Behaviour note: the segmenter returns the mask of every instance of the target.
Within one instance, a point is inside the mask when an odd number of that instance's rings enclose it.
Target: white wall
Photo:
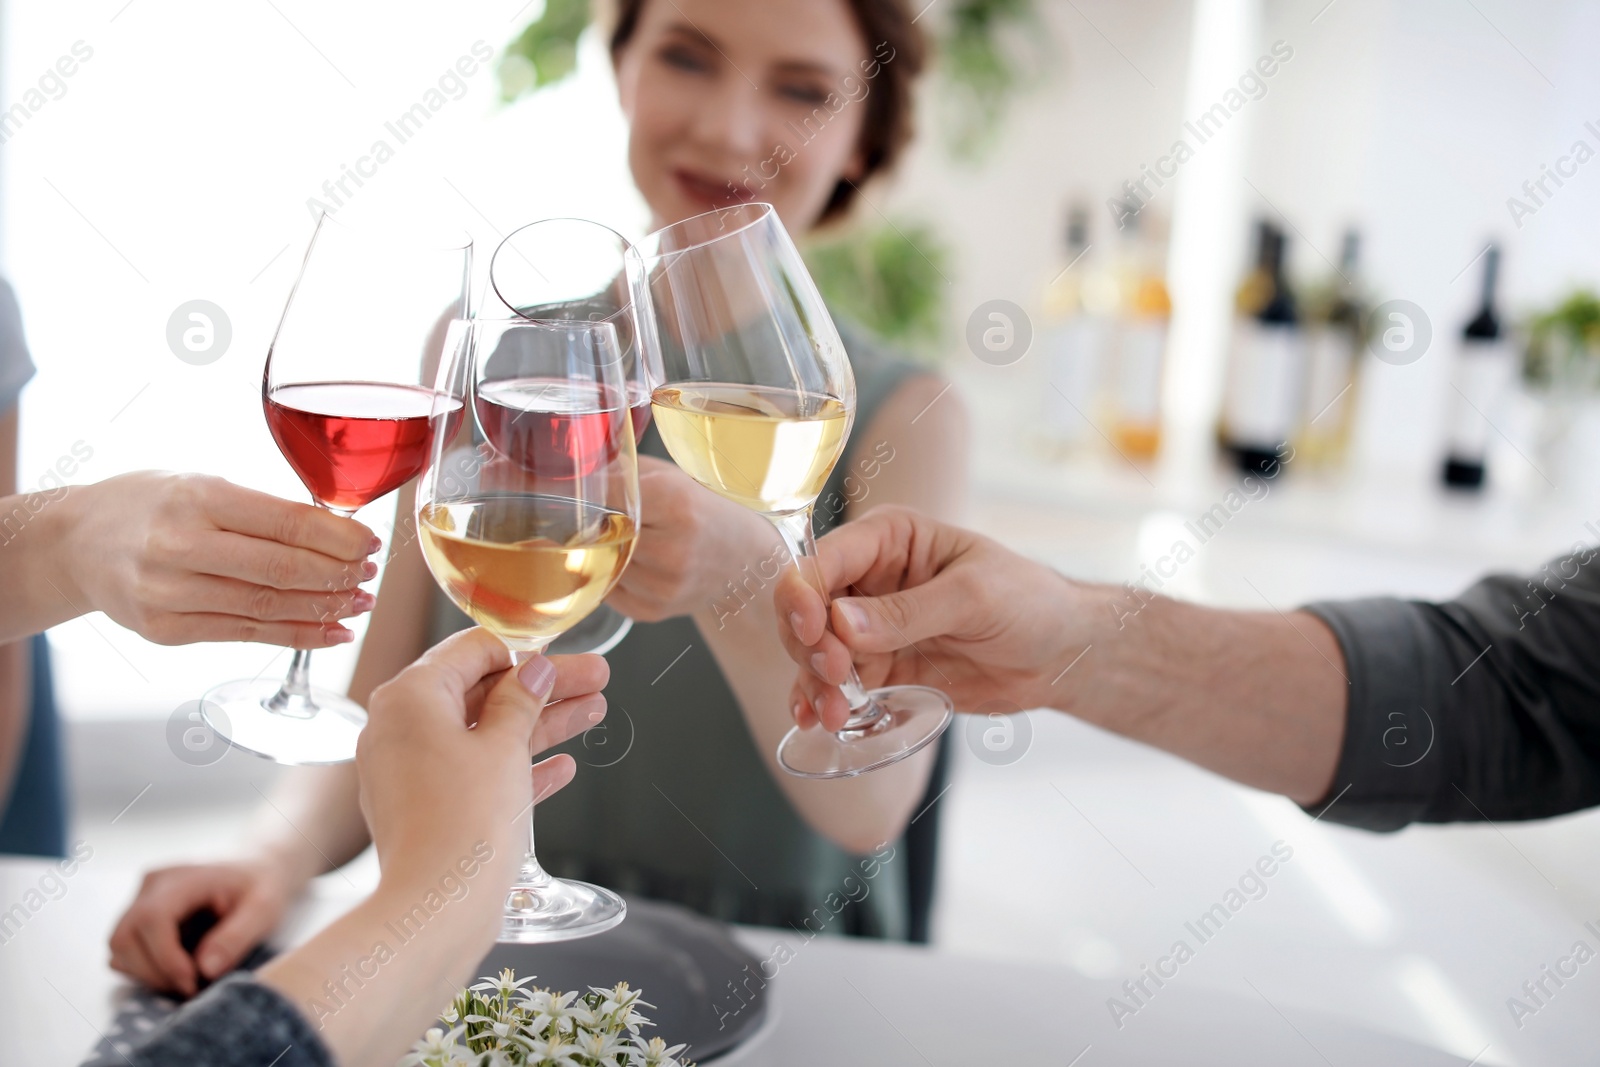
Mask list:
[[[0,150],[4,168],[5,273],[15,282],[39,375],[24,395],[21,482],[26,489],[80,438],[94,451],[80,476],[88,481],[149,467],[206,471],[297,500],[306,492],[278,454],[261,417],[259,385],[266,348],[312,226],[305,202],[386,134],[383,124],[411,106],[480,38],[497,52],[537,10],[498,2],[329,5],[283,0],[274,5],[106,0],[87,4],[13,4],[6,24],[0,108],[11,106],[80,39],[94,55]],[[345,211],[372,212],[397,202],[416,205],[474,233],[482,268],[501,232],[540,217],[577,213],[637,232],[645,218],[623,168],[623,132],[603,52],[589,48],[578,81],[538,99],[502,109],[492,71],[484,68],[376,173]],[[154,647],[98,617],[53,632],[64,706],[70,715],[163,715],[213,681],[285,670],[287,657],[263,646]],[[180,362],[165,344],[166,319],[179,304],[197,297],[220,304],[233,322],[232,347],[217,363],[197,367]],[[339,687],[354,665],[348,648],[317,654],[316,680]],[[391,521],[394,501],[386,498],[361,516],[380,530]]]

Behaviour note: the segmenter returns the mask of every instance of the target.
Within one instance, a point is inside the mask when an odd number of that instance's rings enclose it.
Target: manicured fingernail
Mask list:
[[[858,604],[847,600],[836,601],[837,609],[847,622],[854,633],[863,634],[869,629],[868,617],[864,608]]]
[[[598,710],[589,714],[588,719],[591,723],[597,723],[603,719],[605,715],[604,710]]]
[[[811,655],[810,662],[815,673],[822,677],[826,678],[827,658],[823,652],[818,652]]]
[[[332,644],[344,644],[353,642],[355,638],[354,632],[343,628],[332,628],[327,631]]]
[[[529,691],[542,700],[547,699],[553,689],[556,672],[554,665],[543,655],[536,655],[519,668],[518,677],[521,682]]]
[[[802,618],[799,612],[791,612],[788,618],[792,631],[798,636],[802,623]]]
[[[375,535],[370,540],[366,554],[370,555],[380,550],[382,546],[382,539]]]
[[[373,579],[378,573],[378,565],[374,562],[369,561],[362,564],[360,573],[363,581]]]
[[[376,599],[375,595],[362,589],[353,596],[352,603],[353,610],[357,612],[365,612],[371,610],[375,605]]]

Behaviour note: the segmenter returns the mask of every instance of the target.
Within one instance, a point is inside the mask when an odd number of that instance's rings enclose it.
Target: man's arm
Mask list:
[[[831,633],[822,633],[822,604],[803,582],[787,578],[777,592],[780,619],[799,618],[784,629],[786,646],[802,668],[796,683],[803,722],[818,714],[831,727],[842,717],[811,659],[821,652],[825,677],[835,680],[853,655],[867,683],[911,682],[944,688],[964,711],[998,698],[1022,708],[1050,705],[1238,780],[1325,810],[1329,819],[1372,829],[1395,829],[1414,821],[1540,818],[1600,803],[1600,550],[1579,546],[1532,577],[1488,577],[1451,602],[1435,604],[1384,599],[1316,604],[1287,615],[1207,609],[1128,589],[1073,582],[986,539],[900,509],[884,509],[829,535],[820,545],[830,589],[853,582],[864,594],[834,601]]]
[[[792,658],[802,667],[795,686],[803,723],[820,719],[834,729],[847,711],[834,688],[852,657],[866,685],[921,684],[942,689],[966,712],[998,700],[1017,708],[1053,707],[1135,740],[1159,747],[1239,781],[1310,804],[1328,795],[1340,747],[1349,684],[1338,641],[1313,615],[1214,610],[1122,587],[1074,582],[985,538],[902,508],[880,508],[826,536],[819,545],[824,576],[835,596],[852,586],[857,595],[837,597],[832,610],[833,633],[823,633],[822,601],[797,575],[785,575],[775,595],[781,631]],[[824,655],[823,680],[812,657]]]

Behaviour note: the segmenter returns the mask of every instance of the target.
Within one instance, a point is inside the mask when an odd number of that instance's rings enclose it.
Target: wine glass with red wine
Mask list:
[[[427,463],[436,418],[460,420],[460,408],[437,404],[432,382],[452,323],[467,316],[472,241],[464,234],[427,235],[396,227],[373,233],[354,229],[322,214],[268,352],[262,387],[264,415],[277,446],[318,505],[345,517],[412,480]],[[329,764],[351,760],[366,711],[348,697],[309,685],[309,650],[295,651],[286,680],[261,679],[223,683],[205,694],[201,710],[208,724],[235,746],[284,764]]]
[[[582,219],[560,218],[537,221],[515,230],[500,243],[490,261],[491,295],[499,300],[499,312],[539,323],[603,322],[613,325],[617,339],[616,352],[636,442],[642,442],[651,419],[651,393],[662,382],[660,350],[640,256],[628,241],[608,227]],[[604,603],[553,643],[551,654],[604,653],[618,645],[633,627],[632,619]]]

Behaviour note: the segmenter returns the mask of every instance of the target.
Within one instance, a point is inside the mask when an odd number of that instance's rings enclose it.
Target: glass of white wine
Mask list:
[[[752,203],[713,211],[658,230],[641,244],[663,360],[664,383],[652,392],[657,429],[676,463],[701,485],[771,519],[804,575],[827,598],[816,564],[812,517],[814,503],[846,446],[855,412],[855,385],[851,365],[835,327],[790,238],[770,204]],[[939,736],[952,721],[953,703],[939,690],[918,686],[892,686],[866,691],[853,669],[842,689],[853,713],[840,731],[792,728],[779,745],[778,760],[787,772],[807,778],[851,777],[903,760]]]
[[[455,322],[450,332],[449,355],[438,379],[433,448],[417,494],[417,526],[424,556],[435,579],[458,607],[508,646],[513,667],[540,652],[600,605],[631,559],[639,523],[639,494],[636,452],[616,331],[611,322],[541,322],[512,317]],[[530,812],[528,852],[506,902],[500,941],[530,943],[558,941],[598,934],[622,921],[626,909],[622,898],[605,888],[551,877],[536,860]]]
[[[648,313],[642,263],[637,251],[625,238],[600,223],[574,218],[552,218],[526,224],[505,237],[490,258],[490,291],[505,314],[546,322],[606,321],[616,328],[635,441],[642,441],[651,416],[650,394],[660,380],[660,360],[653,319]],[[633,625],[632,619],[604,603],[572,629],[561,635],[551,647],[552,653],[609,652],[627,636]]]

